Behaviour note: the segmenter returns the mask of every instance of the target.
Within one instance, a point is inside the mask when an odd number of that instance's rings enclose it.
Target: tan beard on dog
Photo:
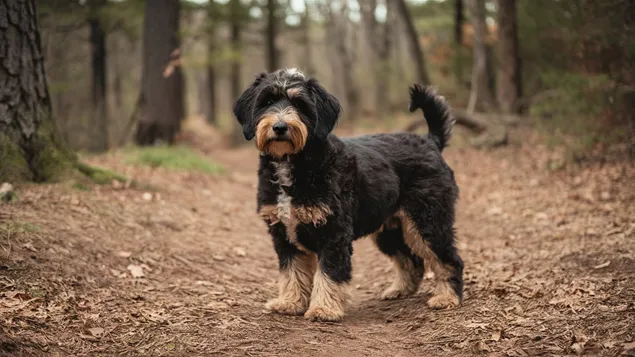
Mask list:
[[[256,143],[257,147],[260,151],[273,156],[277,158],[281,158],[285,155],[298,153],[303,149],[306,144],[308,134],[308,130],[306,126],[300,119],[296,111],[292,108],[286,108],[281,111],[264,114],[259,121],[256,130]],[[281,141],[275,140],[276,136],[272,126],[280,121],[286,122],[288,129],[288,134],[289,140],[285,141]]]

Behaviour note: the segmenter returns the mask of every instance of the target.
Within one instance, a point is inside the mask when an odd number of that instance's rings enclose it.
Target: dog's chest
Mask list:
[[[292,203],[292,199],[288,192],[294,183],[293,173],[291,164],[287,162],[274,162],[273,164],[275,171],[275,179],[274,183],[278,185],[279,189],[277,199],[277,213],[278,219],[285,225],[287,236],[287,240],[298,247],[299,249],[306,250],[298,241],[296,231],[297,223]]]

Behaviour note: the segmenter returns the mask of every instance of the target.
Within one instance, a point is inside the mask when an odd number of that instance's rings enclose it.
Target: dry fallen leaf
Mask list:
[[[127,267],[131,274],[134,278],[141,278],[145,276],[142,266],[130,264]]]
[[[245,257],[246,255],[246,250],[240,247],[235,247],[233,250],[235,255],[239,257]]]
[[[490,350],[489,346],[486,345],[484,341],[479,341],[476,346],[476,349],[480,352],[489,352]]]
[[[491,340],[494,341],[499,341],[501,337],[501,332],[503,331],[498,330],[494,332],[493,332],[491,336]]]
[[[24,248],[28,250],[33,252],[37,252],[37,249],[32,245],[34,244],[28,243],[27,243],[23,245]]]
[[[596,269],[600,269],[608,267],[610,265],[610,261],[607,261],[607,262],[597,265],[592,268]]]
[[[118,257],[127,258],[131,256],[132,254],[131,252],[121,251],[117,253],[117,255]]]

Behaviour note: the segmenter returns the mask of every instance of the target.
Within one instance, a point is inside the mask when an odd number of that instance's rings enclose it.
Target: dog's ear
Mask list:
[[[334,127],[339,117],[341,109],[340,103],[334,96],[329,93],[314,79],[309,79],[307,85],[311,93],[312,93],[315,104],[316,116],[315,130],[314,135],[320,140],[325,140]]]
[[[255,135],[255,119],[253,113],[253,108],[257,93],[256,94],[256,89],[267,75],[267,73],[263,72],[258,74],[251,86],[244,91],[234,104],[233,108],[233,112],[237,120],[242,126],[243,133],[246,140],[251,140]]]

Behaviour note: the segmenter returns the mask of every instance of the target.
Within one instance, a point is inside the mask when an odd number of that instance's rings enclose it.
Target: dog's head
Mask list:
[[[238,121],[242,126],[244,136],[248,141],[256,137],[256,144],[259,150],[277,158],[301,152],[309,140],[324,141],[332,130],[340,114],[340,105],[337,99],[326,91],[315,79],[306,78],[304,74],[295,69],[282,69],[271,73],[262,73],[258,75],[250,87],[245,90],[235,103],[233,111]]]

